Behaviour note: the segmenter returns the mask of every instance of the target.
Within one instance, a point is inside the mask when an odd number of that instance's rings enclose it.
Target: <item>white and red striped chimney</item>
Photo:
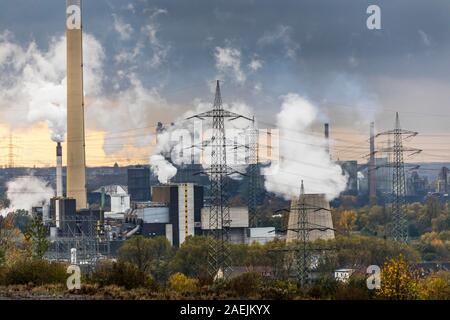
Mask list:
[[[56,197],[62,197],[63,195],[63,191],[62,170],[62,149],[61,142],[57,142],[56,153]]]

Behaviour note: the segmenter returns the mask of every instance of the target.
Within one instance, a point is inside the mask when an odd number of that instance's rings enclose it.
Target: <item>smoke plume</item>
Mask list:
[[[174,146],[170,138],[172,134],[173,126],[169,127],[164,127],[163,125],[157,133],[156,140],[157,144],[150,158],[150,164],[153,171],[157,176],[160,183],[168,183],[171,178],[177,174],[177,168],[165,158],[170,158],[171,152]]]
[[[6,184],[7,190],[6,195],[10,202],[9,208],[3,209],[0,211],[0,215],[5,216],[9,213],[21,209],[26,210],[30,213],[33,206],[40,206],[47,203],[50,198],[54,195],[54,190],[48,183],[34,176],[17,177]]]
[[[4,116],[10,124],[23,125],[46,122],[50,131],[50,138],[56,142],[63,142],[66,131],[66,40],[64,36],[56,37],[51,40],[47,51],[40,50],[34,41],[26,46],[19,45],[14,39],[12,34],[7,31],[0,35],[0,70],[2,74],[0,81],[0,106],[6,111]],[[84,38],[85,56],[85,75],[86,81],[85,86],[87,94],[98,93],[100,89],[98,84],[101,83],[99,68],[104,55],[102,47],[93,36],[86,34]]]
[[[263,171],[266,176],[265,187],[268,191],[289,199],[293,196],[299,196],[301,181],[303,179],[306,193],[324,193],[329,201],[339,195],[346,187],[347,177],[343,175],[340,166],[332,162],[326,150],[326,141],[324,137],[316,136],[306,132],[318,117],[318,109],[308,101],[296,94],[291,93],[283,97],[281,110],[277,116],[277,124],[279,131],[279,161],[273,161],[271,165]]]
[[[177,171],[177,169],[161,155],[159,154],[155,154],[157,155],[152,155],[150,159],[151,166],[153,170],[157,176],[160,183],[168,183],[171,178],[176,175]]]

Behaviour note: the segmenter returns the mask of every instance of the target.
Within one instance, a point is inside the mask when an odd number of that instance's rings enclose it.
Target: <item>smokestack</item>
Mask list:
[[[326,141],[326,152],[329,156],[331,160],[330,148],[329,141],[329,125],[330,124],[326,123],[324,125],[324,133]]]
[[[86,191],[85,162],[85,144],[84,121],[83,73],[82,34],[82,5],[81,0],[67,0],[66,14],[67,14],[66,28],[67,46],[67,197],[76,199],[76,206],[77,210],[82,209],[87,207]]]
[[[376,204],[376,174],[375,153],[375,141],[374,122],[370,122],[370,154],[368,171],[369,189],[369,199],[371,204]]]
[[[58,197],[58,198],[63,196],[63,191],[62,170],[62,149],[61,142],[57,142],[56,153],[56,197]]]

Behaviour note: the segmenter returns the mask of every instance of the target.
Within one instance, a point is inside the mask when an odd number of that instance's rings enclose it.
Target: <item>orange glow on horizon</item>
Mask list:
[[[9,160],[9,135],[12,134],[13,158],[15,167],[54,167],[56,162],[56,143],[50,139],[48,127],[45,123],[41,123],[25,128],[13,128],[11,132],[9,127],[4,125],[0,125],[0,135],[3,139],[2,147],[0,150],[0,166],[4,167],[8,166]],[[119,136],[113,142],[115,147],[120,148],[118,152],[107,155],[104,151],[105,132],[98,130],[88,130],[86,132],[86,164],[88,167],[103,166],[112,166],[116,163],[122,166],[127,165],[144,164],[148,164],[150,153],[154,145],[154,141],[149,141],[148,147],[137,147],[132,145],[127,141]],[[63,165],[66,166],[66,143],[63,141]]]

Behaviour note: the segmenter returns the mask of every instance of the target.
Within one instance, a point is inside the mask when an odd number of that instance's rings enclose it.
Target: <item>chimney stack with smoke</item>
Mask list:
[[[326,143],[326,152],[329,156],[331,160],[330,146],[329,141],[329,125],[330,124],[326,123],[324,125],[324,131]]]
[[[58,197],[58,198],[63,196],[63,191],[62,170],[62,149],[61,142],[57,142],[56,153],[56,197]]]

